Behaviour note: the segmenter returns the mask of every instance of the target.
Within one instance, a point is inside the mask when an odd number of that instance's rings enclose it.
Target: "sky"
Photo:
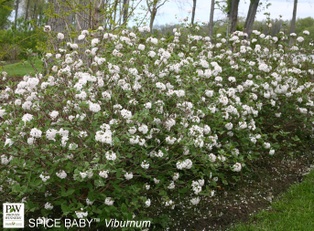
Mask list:
[[[193,0],[169,0],[165,5],[160,8],[157,16],[155,20],[155,25],[175,24],[180,22],[184,18],[189,17],[189,22],[191,17],[192,4]],[[293,0],[260,0],[263,4],[256,16],[256,20],[266,20],[265,12],[269,12],[272,19],[279,19],[281,14],[283,20],[289,20],[292,18],[293,4]],[[297,18],[314,17],[314,0],[298,0]],[[209,22],[209,16],[210,4],[211,0],[197,0],[196,15],[196,20],[200,22]],[[239,16],[245,18],[248,10],[250,0],[240,0],[239,11]],[[218,8],[215,12],[215,20],[220,20],[225,18],[225,16]],[[266,9],[266,3],[272,4]]]

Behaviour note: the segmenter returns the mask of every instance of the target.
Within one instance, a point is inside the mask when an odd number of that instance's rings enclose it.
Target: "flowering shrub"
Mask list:
[[[277,37],[266,36],[254,30],[251,40],[246,40],[243,33],[237,32],[229,39],[217,37],[217,43],[213,44],[209,38],[190,34],[183,43],[180,30],[175,30],[173,41],[167,42],[165,38],[157,39],[142,31],[134,32],[125,30],[118,34],[107,33],[101,28],[94,32],[84,31],[78,36],[77,43],[64,43],[62,34],[56,35],[60,46],[55,54],[47,53],[44,60],[48,65],[45,75],[27,76],[15,86],[9,83],[1,95],[0,130],[3,143],[0,147],[1,153],[1,197],[8,201],[24,201],[28,214],[59,217],[72,216],[83,209],[89,217],[128,219],[149,219],[158,224],[163,212],[178,206],[195,207],[205,197],[213,197],[218,186],[236,180],[246,167],[248,162],[283,150],[288,152],[295,151],[294,147],[306,144],[313,134],[313,60],[299,38],[292,47],[286,46],[287,35],[281,34]]]

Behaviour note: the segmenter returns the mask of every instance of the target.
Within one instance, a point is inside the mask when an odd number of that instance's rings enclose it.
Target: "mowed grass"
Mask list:
[[[41,60],[40,59],[36,59],[33,64],[35,65],[33,67],[29,61],[21,61],[16,63],[4,65],[5,66],[0,67],[0,70],[8,73],[8,77],[21,77],[25,75],[33,75],[37,73],[42,71],[43,65]]]
[[[314,171],[311,171],[305,178],[302,183],[293,185],[290,189],[274,202],[269,210],[263,211],[252,217],[250,221],[246,224],[240,224],[229,230],[232,231],[256,231],[260,230],[267,231],[281,231],[285,230],[290,231],[305,231],[314,230]]]

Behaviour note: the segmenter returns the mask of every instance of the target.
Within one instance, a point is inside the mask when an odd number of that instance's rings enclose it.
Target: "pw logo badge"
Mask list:
[[[24,228],[24,204],[22,203],[4,203],[3,206],[3,228]]]

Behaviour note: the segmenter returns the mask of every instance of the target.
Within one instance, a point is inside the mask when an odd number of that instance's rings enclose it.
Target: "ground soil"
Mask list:
[[[233,224],[241,222],[248,222],[251,216],[261,210],[270,208],[272,201],[276,199],[289,188],[292,184],[301,182],[304,176],[313,166],[314,154],[312,150],[306,155],[300,155],[292,157],[282,154],[275,157],[270,157],[251,164],[250,168],[253,170],[249,175],[243,176],[240,182],[233,186],[227,186],[218,191],[216,196],[205,201],[200,206],[198,214],[202,214],[202,218],[196,215],[193,221],[183,219],[178,230],[194,231],[221,230],[228,230]]]

